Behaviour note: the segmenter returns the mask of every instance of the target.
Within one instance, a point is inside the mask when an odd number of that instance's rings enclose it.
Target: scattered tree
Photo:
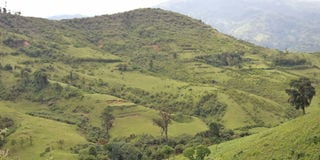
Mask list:
[[[161,135],[165,134],[165,138],[167,142],[168,140],[168,127],[171,122],[171,116],[170,114],[166,112],[161,111],[159,112],[160,118],[154,119],[153,120],[154,124],[159,127],[161,128]]]
[[[313,97],[316,93],[315,89],[312,85],[310,80],[307,78],[301,77],[303,78],[301,78],[297,80],[292,80],[290,84],[290,89],[286,89],[286,93],[290,96],[288,100],[288,102],[298,110],[298,109],[302,109],[304,115],[305,113],[305,107],[308,107],[311,103]]]

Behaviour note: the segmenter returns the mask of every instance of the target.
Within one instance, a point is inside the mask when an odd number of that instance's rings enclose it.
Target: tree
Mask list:
[[[211,152],[207,147],[203,145],[200,145],[195,148],[189,148],[185,149],[185,151],[183,153],[184,156],[190,160],[205,160],[203,159],[211,153]]]
[[[312,85],[310,80],[307,78],[301,77],[303,78],[301,78],[297,80],[292,80],[290,83],[290,89],[286,89],[286,93],[290,96],[288,100],[288,102],[298,110],[298,109],[302,109],[304,115],[305,113],[305,107],[308,107],[311,103],[313,97],[316,93],[315,89]]]
[[[111,111],[107,108],[102,112],[101,116],[102,120],[102,124],[105,129],[107,134],[109,134],[110,129],[112,128],[115,117],[110,113]]]
[[[39,90],[44,89],[47,85],[48,87],[49,82],[47,78],[47,76],[43,71],[39,70],[35,72],[34,72],[33,76],[34,76],[33,80],[33,84],[35,88]]]
[[[153,123],[157,126],[161,128],[161,134],[162,136],[164,132],[165,135],[165,138],[167,142],[168,140],[168,127],[171,122],[171,118],[172,118],[170,114],[162,111],[159,112],[160,118],[154,119],[153,118]]]

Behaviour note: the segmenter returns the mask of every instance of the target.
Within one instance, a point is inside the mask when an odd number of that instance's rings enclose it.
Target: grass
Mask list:
[[[28,157],[28,159],[40,160],[49,158],[53,159],[70,160],[77,160],[77,155],[71,152],[70,148],[75,146],[75,145],[88,143],[83,136],[80,135],[76,130],[76,126],[74,126],[54,121],[46,119],[34,117],[27,115],[13,108],[17,106],[24,107],[30,107],[23,104],[18,104],[7,102],[0,102],[0,108],[1,114],[13,118],[18,127],[16,131],[8,137],[8,142],[5,147],[9,149],[11,157],[23,158]],[[51,151],[47,153],[42,156],[39,155],[44,152],[47,147],[50,147]],[[62,144],[59,144],[59,140],[63,142]],[[29,141],[31,136],[32,142]],[[17,142],[15,145],[13,141]]]
[[[318,138],[320,133],[320,128],[317,124],[320,120],[318,115],[320,110],[318,108],[317,111],[314,111],[287,123],[283,124],[279,126],[248,137],[235,140],[210,147],[212,154],[209,156],[214,159],[222,159],[226,160],[231,159],[288,159],[296,159],[299,157],[298,159],[318,159],[320,155],[318,151],[320,150],[319,142]]]
[[[107,59],[119,59],[119,57],[111,54],[109,53],[103,52],[93,49],[89,47],[85,47],[77,48],[70,46],[66,49],[65,54],[68,54],[66,55],[74,57],[79,58],[95,58],[100,59],[98,58]]]
[[[123,108],[119,111],[114,111],[116,115],[116,119],[114,123],[114,128],[111,129],[111,135],[113,138],[126,137],[132,134],[139,135],[145,134],[149,134],[155,136],[160,136],[160,128],[154,125],[152,119],[159,116],[157,111],[140,106],[132,106],[134,107]],[[169,125],[169,134],[168,132],[169,137],[175,137],[186,134],[187,135],[195,135],[195,134],[208,129],[204,122],[197,118],[193,117],[191,122],[181,123],[174,121]]]
[[[320,129],[319,125],[317,125],[320,120],[319,116],[320,108],[315,106],[310,108],[309,112],[305,115],[283,124],[277,127],[269,129],[262,129],[256,134],[247,137],[234,140],[216,145],[210,146],[211,153],[207,159],[224,160],[269,160],[273,159],[275,160],[292,159],[311,160],[319,159],[320,141],[319,134],[320,136]],[[181,155],[174,157],[175,160],[188,160]]]

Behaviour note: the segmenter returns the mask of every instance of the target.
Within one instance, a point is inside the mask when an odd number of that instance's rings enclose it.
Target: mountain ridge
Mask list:
[[[317,35],[319,34],[316,29],[319,23],[317,19],[320,15],[317,8],[320,8],[320,4],[318,1],[314,2],[294,1],[287,0],[277,1],[255,1],[251,0],[239,1],[221,1],[217,0],[213,1],[205,1],[207,0],[197,1],[188,0],[186,1],[170,2],[157,6],[158,7],[183,13],[196,18],[201,19],[215,28],[223,32],[256,44],[271,48],[301,52],[315,52],[319,50]]]

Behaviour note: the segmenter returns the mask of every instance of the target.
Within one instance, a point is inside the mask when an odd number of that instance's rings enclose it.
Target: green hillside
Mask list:
[[[292,54],[259,47],[220,33],[202,22],[183,15],[159,9],[141,9],[123,13],[78,19],[56,21],[5,14],[0,15],[0,116],[12,119],[14,123],[0,141],[0,149],[10,149],[9,157],[36,159],[50,158],[59,159],[112,159],[116,149],[123,147],[130,151],[128,156],[142,156],[142,159],[161,159],[181,153],[184,148],[199,144],[209,145],[270,129],[296,117],[301,113],[293,109],[287,102],[288,97],[284,91],[291,80],[303,76],[309,77],[317,88],[319,81],[319,71],[320,63],[318,54]],[[154,119],[160,118],[159,111],[163,111],[170,116],[172,120],[168,127],[168,139],[164,138],[160,127],[155,125]],[[218,125],[221,131],[221,137],[206,136],[212,125]]]
[[[319,106],[316,109],[306,115],[307,116],[300,117],[287,123],[252,136],[224,143],[210,147],[212,153],[213,153],[210,157],[214,159],[222,159],[226,160],[239,159],[276,159],[274,160],[283,159],[306,159],[304,160],[319,159],[320,157],[319,151],[320,149],[319,143],[320,141],[319,136],[320,132],[320,128],[317,124],[319,121]]]

